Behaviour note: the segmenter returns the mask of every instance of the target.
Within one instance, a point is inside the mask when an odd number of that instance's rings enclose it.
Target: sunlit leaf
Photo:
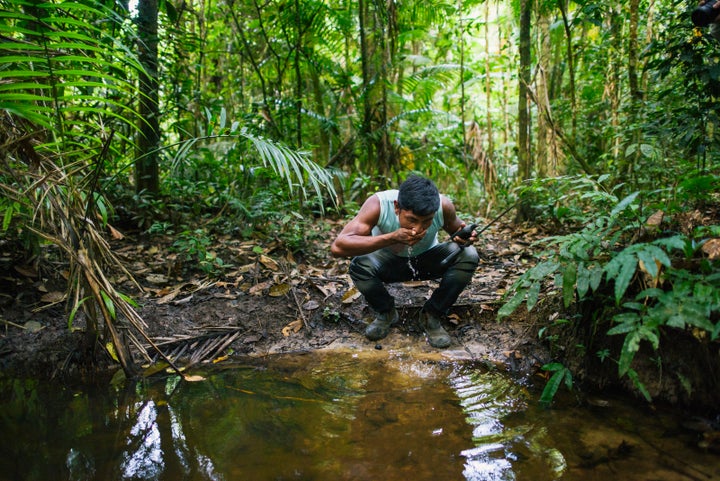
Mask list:
[[[297,333],[303,326],[303,321],[299,319],[294,321],[293,321],[288,324],[284,327],[282,328],[282,332],[283,336],[288,337],[292,333]]]
[[[115,362],[119,362],[119,360],[115,347],[114,342],[108,341],[105,346],[107,351],[111,357]]]
[[[361,296],[361,294],[354,286],[349,289],[345,293],[342,297],[342,303],[345,304],[350,304]]]
[[[275,271],[279,270],[279,266],[277,262],[273,259],[263,254],[263,255],[260,256],[259,260],[261,264],[262,264],[267,268],[271,270]]]

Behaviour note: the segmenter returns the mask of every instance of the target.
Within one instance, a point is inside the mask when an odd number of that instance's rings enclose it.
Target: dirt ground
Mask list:
[[[448,349],[440,350],[430,347],[417,323],[418,311],[436,285],[435,281],[391,285],[402,320],[382,342],[370,342],[361,334],[373,315],[347,275],[348,261],[331,258],[328,244],[340,225],[309,241],[303,259],[296,259],[278,244],[269,243],[259,253],[254,242],[244,242],[229,236],[217,241],[215,254],[232,267],[217,279],[190,273],[187,263],[169,248],[173,239],[143,240],[129,236],[113,241],[114,252],[120,257],[143,290],[139,290],[121,271],[111,280],[139,303],[136,309],[147,325],[145,331],[156,346],[182,366],[236,359],[243,356],[257,356],[321,349],[374,349],[401,350],[432,358],[483,360],[529,376],[550,360],[548,349],[538,340],[537,331],[552,312],[536,312],[500,322],[495,321],[502,293],[530,262],[528,233],[506,225],[487,230],[479,247],[482,257],[473,281],[450,312],[445,325],[454,342]],[[62,297],[64,286],[62,262],[20,266],[0,245],[0,366],[6,375],[73,377],[86,371],[88,353],[83,340],[84,318],[79,314],[69,327],[67,307]],[[160,359],[155,348],[135,334],[141,349],[136,351],[137,364]],[[112,366],[110,355],[96,342],[94,356]]]

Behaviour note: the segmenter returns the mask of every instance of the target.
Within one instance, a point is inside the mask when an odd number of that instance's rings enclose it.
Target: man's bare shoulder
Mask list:
[[[373,226],[379,219],[381,211],[381,207],[380,200],[378,196],[373,194],[368,197],[362,205],[355,218],[360,218],[365,221],[372,221]]]

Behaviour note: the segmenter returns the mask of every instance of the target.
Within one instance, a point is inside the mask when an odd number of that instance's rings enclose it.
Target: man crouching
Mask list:
[[[451,338],[442,326],[441,319],[470,282],[479,261],[478,253],[472,244],[478,239],[474,230],[466,241],[457,237],[452,241],[439,243],[437,234],[441,228],[451,236],[467,225],[457,217],[455,206],[448,198],[440,194],[431,180],[418,176],[410,176],[397,189],[375,193],[366,200],[355,217],[344,227],[332,244],[331,251],[335,257],[353,257],[348,271],[358,291],[362,293],[370,307],[377,312],[377,316],[364,333],[369,340],[375,341],[385,338],[399,318],[394,301],[384,284],[414,280],[440,279],[439,286],[425,303],[420,314],[420,323],[426,333],[430,346],[443,349],[451,344]]]

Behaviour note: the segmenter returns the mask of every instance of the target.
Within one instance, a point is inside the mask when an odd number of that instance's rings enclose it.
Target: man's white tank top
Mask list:
[[[414,257],[428,250],[432,247],[438,244],[437,234],[444,224],[442,209],[442,197],[440,206],[433,219],[432,223],[421,241],[411,247],[403,244],[397,244],[384,248],[389,250],[398,256],[405,257]],[[379,198],[380,204],[380,214],[377,225],[372,230],[372,235],[378,235],[392,232],[400,228],[399,219],[395,212],[395,207],[394,203],[398,197],[398,189],[383,191],[374,194]]]

